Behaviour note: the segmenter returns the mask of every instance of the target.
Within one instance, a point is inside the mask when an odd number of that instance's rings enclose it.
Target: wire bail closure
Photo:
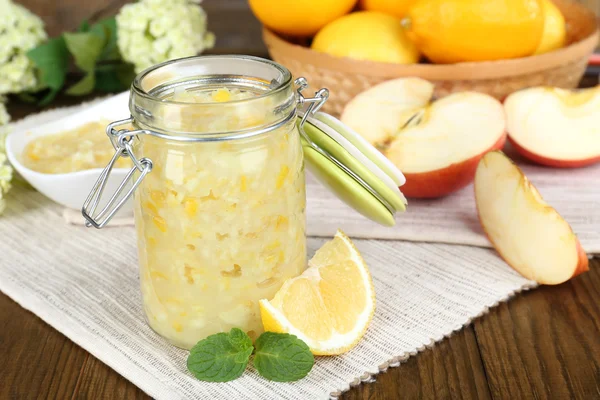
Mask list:
[[[308,103],[308,108],[303,113],[302,118],[299,124],[299,131],[301,136],[307,144],[310,147],[334,164],[353,179],[373,196],[382,203],[385,208],[391,213],[395,213],[395,208],[363,179],[339,160],[331,154],[314,142],[304,130],[304,126],[308,118],[317,112],[322,107],[329,97],[329,93],[328,89],[324,88],[315,93],[315,97],[310,98],[306,98],[302,95],[301,91],[309,86],[307,80],[300,76],[295,82],[298,87],[297,91],[299,99],[298,104],[301,105]],[[416,117],[414,116],[409,120],[411,121]]]
[[[138,134],[145,133],[144,130],[136,130],[132,131],[124,130],[116,130],[117,127],[133,122],[132,118],[116,121],[107,126],[106,132],[116,150],[108,165],[104,168],[83,205],[82,210],[82,214],[86,221],[85,225],[88,227],[92,226],[99,229],[105,226],[132,195],[146,175],[152,170],[153,164],[151,160],[147,158],[138,159],[135,155],[132,149],[132,142]],[[127,174],[107,203],[97,214],[94,214],[104,192],[110,174],[116,162],[119,157],[128,157],[133,161],[133,166]],[[139,176],[125,194],[121,196],[123,192],[136,170],[140,172]]]
[[[308,81],[303,77],[299,77],[294,82],[297,87],[298,100],[297,103],[300,108],[306,104],[310,104],[304,114],[300,123],[300,127],[302,128],[306,121],[309,115],[311,115],[319,111],[320,108],[324,105],[327,100],[329,96],[329,90],[325,88],[321,88],[318,92],[316,92],[314,97],[310,98],[306,98],[301,92],[308,87]],[[304,134],[306,140],[310,140],[304,133],[303,129],[300,129],[302,134]]]
[[[85,226],[100,229],[107,225],[108,223],[125,203],[133,194],[147,174],[151,172],[154,163],[148,158],[138,159],[133,152],[132,145],[133,140],[139,135],[150,135],[161,138],[186,142],[199,142],[224,140],[228,138],[199,138],[171,136],[145,129],[134,130],[118,129],[123,126],[134,122],[133,116],[127,119],[111,122],[106,129],[106,133],[116,151],[109,163],[102,171],[82,207],[82,214],[86,221]],[[315,97],[307,98],[300,93],[309,86],[306,78],[300,77],[295,80],[297,96],[296,101],[298,109],[308,103],[308,107],[305,112],[299,125],[299,130],[302,137],[312,143],[302,128],[308,116],[318,111],[328,99],[329,91],[324,88],[315,93]],[[110,176],[118,157],[128,157],[132,160],[133,166],[108,201],[100,211],[96,213]],[[257,133],[263,133],[286,123],[297,115],[296,110],[286,118],[267,130],[257,131]],[[137,170],[141,173],[126,192],[125,189]],[[239,139],[255,135],[251,132],[237,136]]]

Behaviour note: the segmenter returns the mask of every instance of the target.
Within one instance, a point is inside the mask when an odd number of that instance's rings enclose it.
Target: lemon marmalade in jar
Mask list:
[[[246,331],[253,339],[263,331],[257,300],[273,297],[286,279],[299,275],[306,266],[305,211],[305,183],[302,148],[296,124],[296,97],[290,73],[284,68],[269,61],[247,57],[220,56],[183,59],[153,67],[137,77],[132,88],[130,103],[133,122],[140,132],[131,143],[132,153],[151,161],[151,171],[144,175],[134,193],[134,210],[138,244],[142,298],[147,321],[154,330],[176,346],[190,348],[206,336],[236,327]]]
[[[322,88],[311,98],[300,93],[309,85],[303,77],[293,81],[287,69],[268,60],[242,56],[204,56],[175,60],[152,67],[136,76],[132,86],[129,104],[131,118],[110,123],[106,130],[116,152],[99,176],[82,208],[87,227],[103,228],[132,195],[137,233],[142,297],[147,322],[159,334],[176,346],[189,349],[202,339],[212,334],[240,327],[253,339],[263,332],[258,302],[263,299],[272,299],[287,279],[301,275],[306,265],[304,162],[322,183],[347,204],[366,217],[385,226],[393,226],[395,213],[404,211],[406,202],[398,187],[405,183],[404,176],[384,156],[335,118],[318,112],[328,97],[328,89]],[[103,197],[112,170],[120,157],[128,157],[133,166],[116,191]]]

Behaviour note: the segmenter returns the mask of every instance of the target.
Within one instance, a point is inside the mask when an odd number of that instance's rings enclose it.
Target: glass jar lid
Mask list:
[[[299,125],[307,167],[318,180],[345,203],[367,218],[385,226],[395,226],[395,213],[406,211],[407,201],[399,189],[406,181],[402,172],[374,147],[357,133],[333,116],[317,111],[329,97],[326,89],[322,89],[311,100],[321,98],[321,101],[311,103],[306,110],[300,110]],[[300,77],[297,81],[299,97],[303,98],[301,91],[307,86],[306,81]]]
[[[309,85],[303,77],[291,82],[291,75],[285,67],[268,60],[244,56],[200,56],[165,62],[140,73],[132,86],[130,101],[131,119],[109,123],[107,133],[116,150],[115,156],[101,174],[82,208],[82,212],[87,221],[86,225],[101,228],[107,224],[152,169],[152,159],[137,158],[132,149],[132,142],[138,135],[151,135],[162,139],[180,141],[188,143],[242,139],[271,132],[279,125],[296,118],[307,167],[319,181],[344,202],[369,219],[386,226],[394,226],[396,213],[405,211],[407,203],[399,188],[406,182],[402,173],[376,149],[357,133],[332,116],[318,111],[330,96],[327,89],[318,90],[313,97],[305,97],[302,93]],[[255,90],[264,91],[265,96],[260,95],[249,101],[254,102],[268,101],[273,104],[273,118],[261,126],[245,126],[237,132],[187,132],[176,124],[184,114],[181,109],[190,105],[170,101],[164,96],[180,87],[194,85],[216,85],[232,81],[245,86],[249,81]],[[118,189],[100,211],[96,212],[110,173],[118,157],[130,157],[133,163],[132,169]],[[205,104],[201,107],[236,107],[240,104],[226,103]],[[131,130],[122,129],[134,121],[143,129]]]

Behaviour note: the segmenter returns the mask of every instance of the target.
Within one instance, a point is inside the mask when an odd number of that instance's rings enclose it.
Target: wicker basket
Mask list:
[[[568,46],[559,50],[545,54],[516,59],[487,62],[465,63],[446,65],[424,64],[405,65],[362,61],[336,57],[314,51],[308,47],[289,42],[266,29],[263,30],[263,37],[271,56],[275,61],[288,67],[294,76],[305,76],[313,88],[326,87],[331,91],[331,95],[323,110],[338,116],[346,103],[359,93],[374,85],[386,80],[400,77],[415,76],[430,80],[436,85],[436,96],[441,97],[453,92],[471,90],[487,93],[501,100],[513,91],[527,87],[545,85],[568,88],[576,88],[583,75],[590,55],[598,44],[598,23],[594,14],[582,5],[569,0],[553,0],[563,13],[567,21]]]

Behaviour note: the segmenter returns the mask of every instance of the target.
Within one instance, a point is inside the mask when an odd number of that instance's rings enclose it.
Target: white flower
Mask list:
[[[5,152],[5,144],[6,134],[2,130],[4,125],[8,124],[10,117],[5,108],[2,97],[0,97],[0,213],[1,215],[6,206],[6,199],[5,201],[6,194],[10,189],[11,185],[10,185],[13,175],[12,167],[8,163]]]
[[[137,73],[153,65],[172,59],[197,55],[206,49],[214,46],[215,37],[212,33],[207,31],[207,18],[203,9],[198,5],[201,1],[185,0],[143,0],[123,6],[116,18],[118,31],[118,47],[124,60],[133,64]]]
[[[33,63],[26,56],[26,52],[38,45],[47,38],[42,20],[21,5],[16,4],[9,0],[0,0],[0,95],[10,93],[19,93],[35,87],[37,82]]]

